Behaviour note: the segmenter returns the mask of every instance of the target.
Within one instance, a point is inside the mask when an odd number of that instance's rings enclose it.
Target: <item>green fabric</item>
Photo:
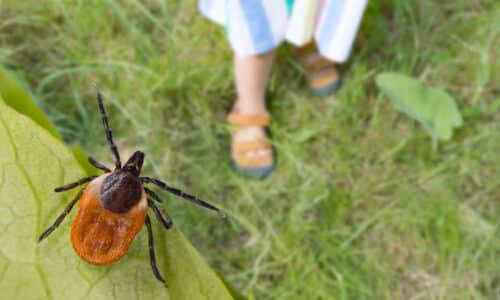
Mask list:
[[[294,0],[286,0],[286,4],[288,9],[288,13],[291,14],[291,10],[294,2]]]

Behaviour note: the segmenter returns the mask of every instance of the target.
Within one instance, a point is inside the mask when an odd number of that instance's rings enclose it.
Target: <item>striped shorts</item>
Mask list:
[[[314,40],[322,56],[339,63],[344,62],[349,56],[354,39],[358,30],[367,0],[199,0],[199,7],[202,14],[225,27],[228,39],[236,55],[241,56],[256,55],[264,53],[276,48],[285,40],[297,46],[301,46]]]

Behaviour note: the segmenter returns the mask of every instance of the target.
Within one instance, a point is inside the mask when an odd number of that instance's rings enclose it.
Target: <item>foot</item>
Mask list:
[[[258,114],[243,114],[236,109],[233,109],[229,116],[229,122],[235,127],[233,133],[231,146],[232,158],[235,168],[245,174],[255,177],[263,177],[269,174],[274,168],[274,159],[272,147],[269,141],[265,128],[269,124],[270,118],[267,112],[263,112]]]
[[[333,62],[320,55],[314,44],[310,44],[304,47],[296,49],[295,53],[300,60],[305,70],[307,83],[311,92],[317,95],[326,95],[338,89],[341,85],[341,79]]]
[[[232,144],[239,144],[247,142],[264,141],[265,143],[268,139],[267,135],[263,127],[257,126],[246,126],[242,127],[240,126],[234,133],[232,137]],[[272,158],[272,153],[271,149],[266,147],[267,148],[259,148],[254,150],[250,150],[245,152],[245,157],[248,159],[258,158],[261,162],[254,165],[258,167],[263,165],[267,165],[270,160],[266,158]]]

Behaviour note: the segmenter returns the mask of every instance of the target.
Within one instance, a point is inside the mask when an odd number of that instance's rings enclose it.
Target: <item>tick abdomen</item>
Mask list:
[[[135,202],[126,212],[120,213],[115,213],[103,207],[101,199],[101,194],[102,186],[108,177],[113,175],[108,173],[98,177],[91,182],[86,188],[81,197],[79,209],[71,228],[71,238],[73,246],[77,253],[85,260],[90,263],[100,265],[110,264],[118,260],[125,255],[129,248],[131,243],[144,224],[148,207],[145,193],[141,186],[140,192]]]

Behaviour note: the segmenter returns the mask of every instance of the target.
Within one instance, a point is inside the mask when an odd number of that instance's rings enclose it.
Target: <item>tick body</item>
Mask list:
[[[104,182],[109,181],[116,173],[102,175],[91,181],[84,191],[80,199],[79,210],[75,219],[71,227],[71,238],[72,244],[75,250],[81,258],[90,263],[98,265],[105,265],[110,264],[118,260],[126,254],[134,238],[142,228],[145,223],[148,206],[146,194],[141,184],[138,184],[140,189],[137,194],[133,193],[133,197],[128,201],[118,201],[127,203],[126,209],[115,212],[105,208],[105,202],[103,201],[102,192],[104,186]]]
[[[146,224],[147,229],[151,267],[156,278],[165,284],[165,281],[157,267],[154,246],[154,241],[151,223],[148,213],[148,208],[152,209],[155,216],[166,229],[172,228],[173,223],[167,212],[156,205],[163,200],[152,190],[147,188],[144,184],[152,184],[163,190],[208,209],[219,212],[224,215],[218,208],[194,196],[172,187],[158,179],[140,176],[145,154],[137,150],[122,167],[118,150],[113,141],[112,133],[104,107],[101,94],[97,90],[97,100],[109,146],[115,159],[115,167],[113,171],[90,156],[88,161],[95,167],[105,172],[99,176],[91,176],[55,189],[56,192],[66,191],[88,183],[74,198],[56,220],[39,238],[39,242],[49,236],[63,221],[70,212],[77,202],[79,202],[78,212],[71,226],[71,242],[76,252],[83,260],[96,265],[106,265],[111,264],[122,258],[127,252],[134,238]]]

